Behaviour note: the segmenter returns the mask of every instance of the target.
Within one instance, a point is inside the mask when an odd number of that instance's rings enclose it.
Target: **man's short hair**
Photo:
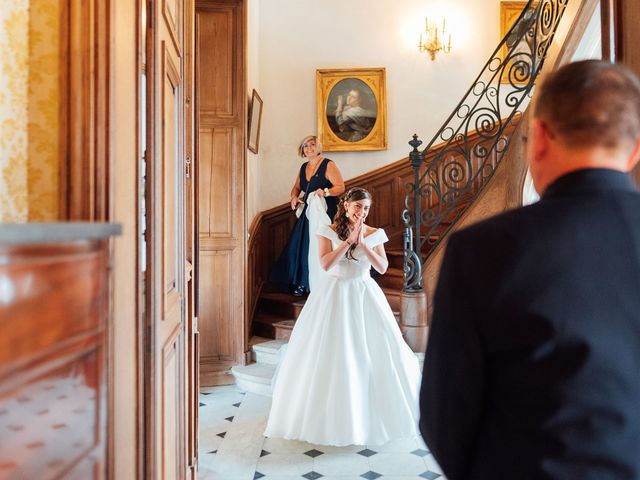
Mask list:
[[[569,146],[602,146],[612,148],[631,142],[635,143],[640,136],[640,80],[628,69],[620,65],[597,60],[588,60],[568,64],[549,75],[538,89],[534,109],[534,117],[543,121],[554,135]]]

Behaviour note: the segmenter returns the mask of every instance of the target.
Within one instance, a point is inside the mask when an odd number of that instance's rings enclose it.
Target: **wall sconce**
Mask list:
[[[420,33],[420,39],[418,47],[420,52],[424,53],[428,52],[432,61],[435,60],[436,53],[441,52],[449,54],[451,50],[451,35],[449,32],[446,45],[443,42],[447,36],[446,27],[446,19],[443,19],[442,28],[440,31],[434,21],[430,26],[428,18],[425,18],[425,31]]]

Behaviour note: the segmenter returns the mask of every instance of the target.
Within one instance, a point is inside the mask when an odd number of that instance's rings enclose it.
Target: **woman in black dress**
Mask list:
[[[316,136],[308,136],[303,139],[298,148],[298,156],[308,159],[300,169],[291,193],[291,208],[295,211],[302,204],[302,210],[294,226],[289,241],[271,271],[269,277],[270,282],[284,289],[289,289],[295,296],[303,296],[309,289],[309,268],[308,263],[309,241],[309,223],[305,213],[307,207],[305,200],[309,193],[313,192],[325,198],[327,205],[327,214],[332,220],[337,210],[338,198],[345,190],[344,183],[341,173],[334,162],[321,156],[322,147]]]

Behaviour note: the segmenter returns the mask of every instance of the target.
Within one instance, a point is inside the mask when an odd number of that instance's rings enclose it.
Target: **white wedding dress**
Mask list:
[[[421,377],[417,358],[404,341],[391,309],[380,287],[370,276],[371,264],[358,245],[354,251],[355,262],[344,257],[327,272],[317,275],[306,303],[296,322],[289,343],[279,364],[273,390],[273,399],[265,436],[300,440],[318,444],[341,446],[348,445],[381,445],[391,440],[417,436],[418,408],[418,394]],[[342,241],[328,225],[320,224],[317,233],[331,240],[335,249]],[[371,248],[389,240],[383,229],[379,229],[364,240]]]

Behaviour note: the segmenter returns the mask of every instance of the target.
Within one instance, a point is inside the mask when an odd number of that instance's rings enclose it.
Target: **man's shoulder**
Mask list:
[[[451,240],[455,242],[468,242],[478,245],[482,245],[488,242],[493,242],[498,241],[501,243],[508,240],[512,240],[518,236],[524,236],[528,235],[530,229],[540,225],[543,220],[542,210],[545,208],[539,202],[528,206],[515,208],[504,212],[461,229],[452,235]]]

